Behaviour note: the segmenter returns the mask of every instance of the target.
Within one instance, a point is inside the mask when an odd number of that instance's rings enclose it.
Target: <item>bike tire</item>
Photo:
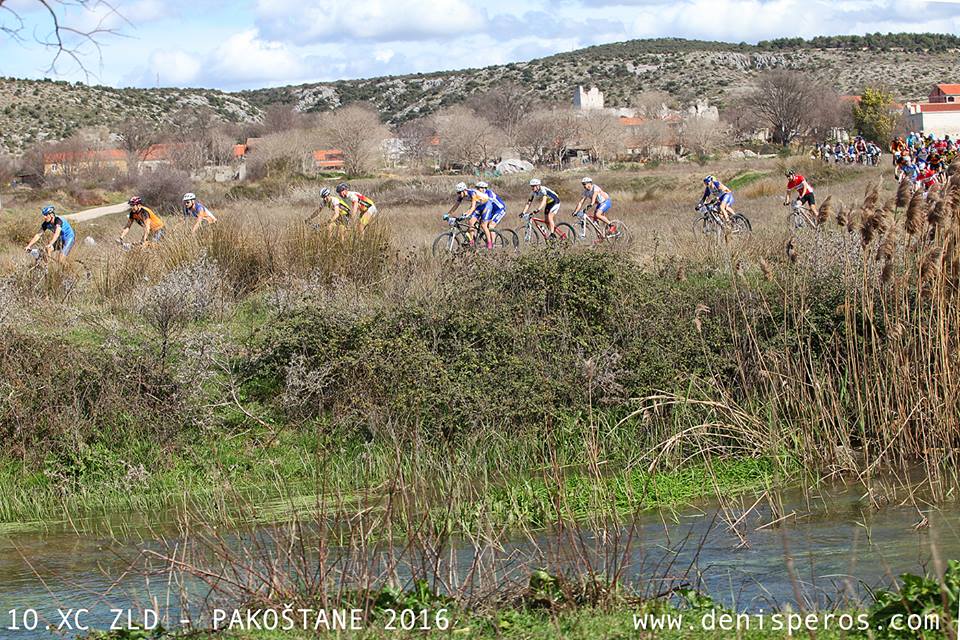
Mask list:
[[[733,234],[748,234],[752,232],[752,226],[748,218],[744,214],[737,213],[732,216],[731,221],[731,229]]]
[[[508,228],[498,229],[496,231],[505,237],[509,246],[517,250],[520,248],[521,242],[520,235],[515,230]]]
[[[553,237],[549,238],[548,240],[561,246],[571,246],[577,242],[577,235],[573,226],[568,223],[563,222],[555,225]]]
[[[606,231],[606,240],[610,241],[621,242],[625,241],[629,239],[629,229],[623,221],[614,219]],[[614,230],[611,234],[610,230],[611,226]]]
[[[531,246],[539,244],[541,240],[540,234],[532,226],[529,230],[529,236],[527,226],[522,226],[513,230],[516,235],[517,235],[520,246]]]
[[[696,218],[693,224],[694,233],[699,237],[706,236],[712,236],[716,237],[719,233],[720,229],[718,225],[710,218],[706,216],[701,216]]]
[[[434,256],[447,255],[451,255],[459,251],[460,245],[456,233],[452,231],[448,231],[439,235],[434,241],[432,247],[432,252]]]

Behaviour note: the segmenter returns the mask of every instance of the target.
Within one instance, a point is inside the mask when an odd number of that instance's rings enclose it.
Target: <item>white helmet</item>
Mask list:
[[[474,186],[481,189],[485,189],[489,188],[489,184],[487,182],[483,181],[477,181]]]
[[[183,200],[185,202],[193,200],[196,200],[196,196],[193,192],[189,192],[185,194],[184,193]]]
[[[458,182],[455,186],[455,190],[458,194],[459,193],[466,191],[468,188],[465,182]]]
[[[536,178],[534,178],[529,181],[529,185],[532,186],[541,186],[542,183],[540,179]]]
[[[581,181],[584,185],[593,183],[592,178],[588,177],[584,177]]]

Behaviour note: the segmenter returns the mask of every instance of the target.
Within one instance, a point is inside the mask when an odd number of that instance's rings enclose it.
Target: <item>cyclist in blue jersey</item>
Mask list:
[[[75,234],[70,224],[64,218],[57,216],[54,206],[48,205],[43,208],[41,212],[43,219],[40,230],[25,247],[27,253],[43,236],[44,232],[49,231],[53,234],[50,240],[44,248],[48,254],[58,252],[58,262],[64,263],[75,243]]]
[[[707,198],[712,196],[716,198],[719,206],[719,214],[725,223],[729,223],[731,218],[735,213],[733,208],[734,200],[733,191],[712,175],[709,175],[703,179],[705,188],[699,204],[703,204]]]
[[[612,201],[607,193],[598,186],[593,183],[592,179],[588,177],[584,177],[581,181],[584,189],[582,196],[575,209],[575,213],[583,210],[589,206],[594,207],[594,217],[605,224],[609,231],[614,231],[611,227],[611,221],[604,215],[612,207]]]
[[[481,221],[481,228],[488,240],[488,248],[492,248],[492,233],[490,233],[503,218],[506,214],[506,205],[500,196],[484,181],[479,181],[475,183],[475,187],[486,195],[489,200],[489,205],[484,211]]]
[[[190,217],[194,217],[195,221],[191,229],[191,233],[195,233],[204,220],[209,224],[217,223],[217,219],[207,207],[198,201],[195,193],[186,193],[183,197],[183,211],[184,219]]]
[[[464,200],[470,200],[470,207],[465,215],[470,218],[471,231],[468,235],[470,242],[474,243],[474,231],[479,225],[492,206],[491,199],[483,190],[469,188],[464,182],[460,182],[455,185],[455,190],[457,194],[457,200],[447,215],[452,215]],[[492,248],[492,234],[489,234],[489,225],[483,229],[488,248]]]
[[[529,213],[534,214],[540,211],[544,212],[544,218],[550,234],[553,235],[556,226],[555,217],[560,208],[560,199],[556,192],[543,185],[541,179],[535,178],[530,180],[529,184],[531,188],[531,195],[526,205],[520,215],[522,217]],[[535,205],[531,210],[531,205]]]

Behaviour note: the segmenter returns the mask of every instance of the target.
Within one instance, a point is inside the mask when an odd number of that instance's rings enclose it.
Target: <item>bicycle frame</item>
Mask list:
[[[606,237],[603,229],[598,222],[598,216],[594,213],[590,212],[591,206],[573,214],[579,220],[574,229],[578,229],[578,234],[581,239],[586,237],[587,226],[588,222],[596,234],[598,239],[602,241]]]
[[[534,229],[539,234],[541,239],[545,241],[551,236],[547,227],[546,228],[547,220],[544,218],[538,218],[534,216],[538,211],[520,215],[524,222],[524,241],[530,241]]]

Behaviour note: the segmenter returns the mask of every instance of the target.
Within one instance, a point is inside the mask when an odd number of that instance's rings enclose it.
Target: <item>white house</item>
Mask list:
[[[949,134],[953,138],[960,136],[960,84],[952,84],[943,83],[935,85],[926,102],[907,103],[904,107],[907,130],[921,132],[939,137]]]

